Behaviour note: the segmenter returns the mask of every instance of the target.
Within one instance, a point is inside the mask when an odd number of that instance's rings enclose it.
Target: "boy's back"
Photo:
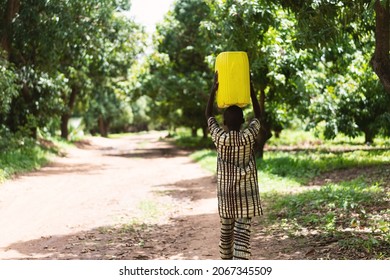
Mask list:
[[[218,155],[217,160],[217,180],[218,186],[217,191],[219,203],[219,213],[221,217],[228,218],[247,218],[261,215],[261,210],[256,165],[254,152],[254,148],[256,137],[260,128],[260,123],[257,118],[252,121],[248,128],[242,131],[233,131],[225,132],[220,126],[214,117],[209,117],[208,122],[211,137],[216,147]]]

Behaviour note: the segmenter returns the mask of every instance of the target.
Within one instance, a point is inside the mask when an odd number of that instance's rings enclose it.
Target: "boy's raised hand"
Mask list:
[[[252,73],[250,73],[250,92],[251,96],[256,94],[254,88],[253,84]]]
[[[213,106],[215,98],[216,90],[217,92],[219,84],[218,79],[218,72],[216,71],[214,75],[214,79],[210,94],[210,96],[207,105],[205,114],[207,119],[213,116]]]
[[[253,111],[254,109],[255,118],[259,119],[260,121],[261,115],[261,111],[259,103],[257,97],[256,92],[255,92],[252,80],[252,78],[251,76],[250,83],[250,93],[252,101]]]
[[[216,71],[214,75],[214,79],[213,84],[212,91],[215,92],[218,90],[219,83],[218,80],[218,71]]]

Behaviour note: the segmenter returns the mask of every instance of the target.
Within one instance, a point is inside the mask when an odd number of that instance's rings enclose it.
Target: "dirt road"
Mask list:
[[[152,133],[128,136],[120,139],[90,138],[67,151],[65,156],[54,158],[52,163],[38,171],[22,175],[1,185],[0,186],[0,259],[88,259],[92,260],[107,259],[180,259],[193,260],[218,259],[219,223],[217,209],[215,176],[201,168],[188,157],[189,152],[179,150],[164,140],[165,133]],[[307,253],[312,251],[309,243],[290,239],[283,232],[270,234],[268,229],[262,226],[262,217],[253,222],[252,259],[301,259],[307,257]]]
[[[212,259],[217,258],[218,223],[213,176],[188,158],[188,152],[178,150],[159,138],[164,136],[161,132],[116,139],[92,138],[77,148],[68,150],[65,157],[55,158],[52,163],[38,171],[24,175],[0,185],[0,259],[152,259]]]

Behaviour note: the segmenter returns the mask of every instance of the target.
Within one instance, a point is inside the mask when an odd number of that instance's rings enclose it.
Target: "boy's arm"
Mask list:
[[[213,85],[211,89],[210,95],[206,109],[205,115],[207,120],[211,117],[213,116],[213,109],[215,97],[216,92],[218,88],[219,83],[218,82],[218,72],[215,72]]]
[[[254,83],[250,82],[250,93],[253,107],[255,118],[258,118],[256,119],[260,120],[261,114],[260,106],[258,101],[257,99],[256,92],[254,90],[253,84]]]

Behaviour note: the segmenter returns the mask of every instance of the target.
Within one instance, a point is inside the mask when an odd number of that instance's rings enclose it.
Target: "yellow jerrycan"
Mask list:
[[[236,105],[240,107],[244,107],[251,103],[250,94],[249,60],[246,52],[240,51],[229,51],[227,52],[221,52],[217,57],[215,63],[215,71],[218,71],[218,78],[219,84],[216,98],[218,108],[226,108],[232,105]]]

